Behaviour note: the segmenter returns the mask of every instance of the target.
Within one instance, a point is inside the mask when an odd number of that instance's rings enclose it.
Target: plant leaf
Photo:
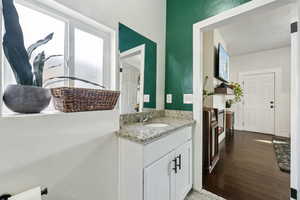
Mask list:
[[[52,40],[52,39],[54,35],[54,33],[52,33],[48,35],[43,39],[39,40],[35,43],[29,46],[27,50],[28,56],[30,61],[33,52],[39,47],[47,43],[51,40]]]
[[[32,67],[29,61],[28,55],[25,48],[24,43],[24,38],[23,34],[22,29],[19,22],[19,17],[16,9],[12,0],[2,0],[3,13],[5,30],[6,30],[3,39],[3,47],[4,53],[10,65],[15,77],[17,83],[23,85],[33,85],[33,80]]]
[[[34,81],[34,85],[41,87],[43,86],[43,74],[45,62],[45,53],[43,50],[43,52],[38,54],[35,58],[33,64]]]
[[[57,64],[59,65],[54,65],[47,67],[47,69],[51,69],[63,66],[63,64]]]
[[[49,57],[45,58],[45,62],[46,62],[51,59],[55,57],[60,57],[64,55],[58,54],[58,55],[54,55],[48,56]]]

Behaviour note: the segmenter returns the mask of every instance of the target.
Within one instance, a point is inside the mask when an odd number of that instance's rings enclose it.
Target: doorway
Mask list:
[[[255,73],[245,74],[241,76],[242,86],[244,90],[244,95],[242,104],[243,108],[242,110],[243,114],[242,120],[243,130],[253,132],[275,135],[275,105],[276,107],[275,98],[275,73]]]
[[[298,1],[294,0],[287,1],[273,0],[266,1],[251,1],[242,5],[205,20],[199,22],[194,24],[193,35],[193,79],[194,103],[193,108],[194,114],[194,118],[197,122],[195,129],[194,140],[194,189],[200,191],[202,190],[202,153],[203,139],[202,127],[203,115],[202,117],[203,105],[202,95],[203,93],[203,55],[205,50],[203,46],[203,36],[205,31],[210,30],[225,24],[240,20],[245,20],[250,15],[261,13],[286,5],[290,4],[293,9],[291,19],[291,23],[297,26],[299,19],[298,12],[299,8]],[[290,113],[291,121],[291,159],[291,187],[294,188],[299,189],[299,170],[300,172],[299,159],[297,153],[299,149],[300,142],[298,133],[300,130],[300,126],[296,123],[299,119],[300,109],[297,103],[300,98],[299,91],[300,79],[299,81],[300,70],[298,69],[299,59],[299,32],[294,28],[291,35],[291,79],[289,83],[291,88],[291,115]]]

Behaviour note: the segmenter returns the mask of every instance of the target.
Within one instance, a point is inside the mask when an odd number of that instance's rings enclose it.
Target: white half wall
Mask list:
[[[164,109],[165,69],[165,58],[166,12],[166,0],[127,0],[125,1],[117,0],[56,0],[55,1],[80,13],[116,30],[118,30],[118,23],[120,22],[128,26],[132,29],[157,43],[157,105],[157,109]]]
[[[249,54],[238,56],[234,56],[230,58],[230,75],[231,81],[236,82],[240,82],[240,77],[241,73],[247,73],[263,71],[274,70],[277,72],[276,77],[275,83],[278,91],[275,98],[276,100],[276,122],[275,135],[286,137],[290,137],[290,84],[291,54],[291,49],[290,46],[266,51],[257,52]],[[233,109],[236,113],[236,128],[243,131],[242,122],[242,107],[241,103],[233,106]]]
[[[119,176],[118,146],[118,139],[115,133],[119,128],[119,111],[100,111],[98,112],[92,112],[74,113],[66,114],[62,113],[47,115],[46,114],[18,116],[0,118],[0,156],[1,160],[0,171],[0,194],[5,193],[15,194],[40,185],[48,187],[49,191],[48,200],[74,200],[93,199],[118,200],[118,180]]]

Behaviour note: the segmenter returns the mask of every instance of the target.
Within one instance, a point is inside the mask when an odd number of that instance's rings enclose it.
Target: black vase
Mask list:
[[[50,90],[40,87],[21,85],[8,85],[4,93],[3,100],[6,106],[11,110],[18,113],[28,114],[31,113],[39,113],[46,108],[47,108],[50,102],[51,98],[51,94]]]
[[[226,108],[231,108],[232,106],[232,104],[226,101]]]

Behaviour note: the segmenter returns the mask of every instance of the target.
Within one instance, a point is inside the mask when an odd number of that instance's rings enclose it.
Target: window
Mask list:
[[[38,48],[34,53],[31,59],[31,63],[37,54],[44,51],[47,56],[57,55],[46,62],[44,70],[44,82],[50,78],[60,76],[73,76],[95,82],[108,88],[110,87],[110,80],[106,78],[110,76],[110,66],[112,54],[110,50],[113,43],[113,36],[109,30],[102,28],[100,24],[91,25],[90,20],[88,24],[82,21],[78,17],[74,18],[59,10],[54,9],[43,4],[37,5],[34,3],[25,3],[19,0],[15,4],[20,18],[20,22],[24,36],[25,47],[27,48],[38,40],[45,38],[49,33],[54,33],[53,39],[46,44]],[[0,78],[0,81],[3,83],[2,92],[3,93],[7,85],[16,83],[11,69],[1,49],[3,61],[2,68],[3,73]],[[71,86],[89,88],[94,88],[95,86],[78,81],[64,80],[48,81],[47,87]],[[8,112],[8,108],[3,107],[2,112]],[[3,36],[5,29],[1,35]]]
[[[76,77],[80,77],[87,80],[98,83],[99,85],[103,84],[103,76],[101,76],[103,73],[103,39],[79,29],[75,28],[75,67],[74,71]],[[91,86],[81,82],[76,81],[75,84],[76,87],[91,87]]]

